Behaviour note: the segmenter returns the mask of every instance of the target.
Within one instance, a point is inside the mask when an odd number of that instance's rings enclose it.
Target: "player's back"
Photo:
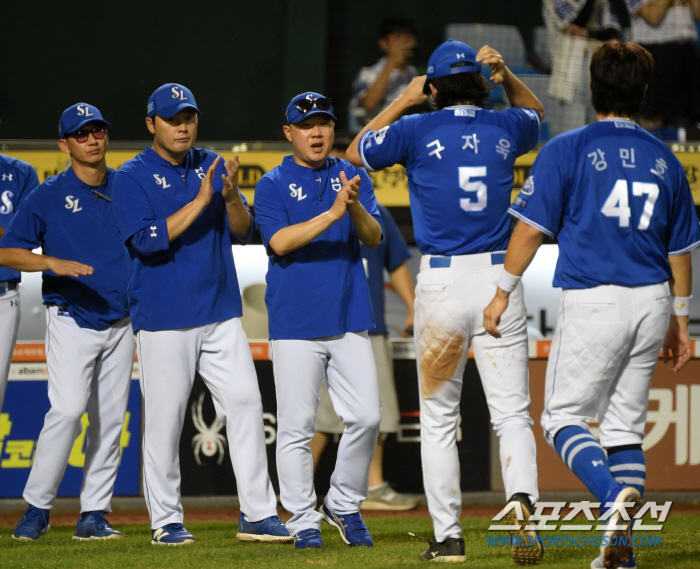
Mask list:
[[[396,162],[404,164],[407,170],[416,242],[423,254],[460,255],[505,250],[508,240],[510,223],[507,211],[511,201],[514,162],[517,157],[532,149],[538,141],[540,113],[527,109],[513,109],[497,112],[466,105],[458,105],[427,114],[407,116],[385,129],[363,139],[361,146],[363,162],[371,169],[377,169]]]
[[[627,286],[642,286],[664,282],[671,276],[667,256],[685,252],[699,238],[697,219],[690,190],[682,166],[666,146],[633,122],[625,119],[606,119],[555,138],[541,152],[532,170],[532,176],[518,197],[511,211],[517,216],[533,222],[546,233],[558,236],[560,254],[553,284],[566,288],[589,288],[604,284]]]

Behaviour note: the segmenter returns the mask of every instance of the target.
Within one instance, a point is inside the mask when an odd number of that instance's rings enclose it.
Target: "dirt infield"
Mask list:
[[[237,508],[221,507],[213,507],[201,508],[194,507],[185,509],[185,522],[199,522],[220,521],[237,522],[241,511]],[[146,508],[142,510],[118,510],[108,515],[107,519],[114,525],[132,525],[149,523],[149,517]],[[430,518],[427,508],[423,507],[408,511],[363,511],[362,516],[367,519],[386,517],[403,518]],[[463,507],[462,518],[492,518],[501,510],[502,506],[482,505],[469,505]],[[52,511],[50,522],[52,526],[73,526],[77,523],[78,513],[64,510]],[[700,505],[678,504],[673,506],[670,514],[700,515]],[[20,519],[22,512],[0,512],[0,527],[13,527]],[[278,512],[283,521],[291,517],[286,511],[280,508]]]

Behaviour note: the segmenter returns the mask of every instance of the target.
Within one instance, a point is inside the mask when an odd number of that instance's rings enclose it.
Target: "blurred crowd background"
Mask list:
[[[654,45],[660,68],[692,106],[682,110],[674,99],[665,106],[673,111],[650,123],[666,140],[695,136],[700,102],[696,18],[700,17],[700,0],[441,0],[433,3],[422,0],[239,0],[226,2],[140,1],[54,3],[31,1],[4,5],[0,28],[0,120],[0,139],[56,139],[56,119],[65,108],[79,100],[96,105],[112,123],[110,134],[113,141],[148,139],[144,120],[148,95],[160,84],[177,81],[191,88],[203,113],[199,139],[217,141],[280,141],[285,107],[291,96],[310,89],[332,97],[339,112],[338,132],[351,131],[358,124],[351,110],[362,68],[371,69],[390,51],[380,45],[380,27],[387,18],[406,18],[415,41],[404,63],[423,75],[430,52],[446,38],[461,39],[477,49],[486,43],[500,50],[509,66],[522,76],[544,103],[548,116],[542,139],[592,120],[587,100],[587,59],[598,42],[616,36]],[[496,91],[489,104],[502,106],[506,99]],[[662,18],[652,27],[644,18]]]

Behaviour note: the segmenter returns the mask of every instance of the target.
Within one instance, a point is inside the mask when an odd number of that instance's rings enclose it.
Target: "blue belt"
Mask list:
[[[451,257],[448,256],[444,257],[438,257],[432,256],[429,262],[431,268],[449,268],[451,265]],[[497,265],[504,264],[505,257],[505,253],[491,253],[491,261],[492,265]]]
[[[0,282],[0,294],[1,294],[5,292],[17,289],[18,283],[18,281],[7,281],[3,282]]]

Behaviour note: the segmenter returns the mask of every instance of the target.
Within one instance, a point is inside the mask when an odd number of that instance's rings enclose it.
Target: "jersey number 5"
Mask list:
[[[487,205],[487,185],[480,181],[470,181],[471,178],[485,177],[487,174],[487,167],[459,167],[459,184],[461,189],[467,192],[476,192],[476,199],[468,198],[464,198],[460,199],[460,207],[465,211],[470,212],[483,210]]]
[[[619,221],[619,227],[629,227],[630,223],[631,211],[629,205],[628,184],[626,180],[618,180],[615,184],[611,192],[601,210],[604,215],[608,217],[617,217]],[[647,197],[644,207],[637,229],[642,230],[646,230],[649,226],[659,192],[658,184],[637,182],[633,182],[632,187],[632,195],[640,197],[647,193]]]

